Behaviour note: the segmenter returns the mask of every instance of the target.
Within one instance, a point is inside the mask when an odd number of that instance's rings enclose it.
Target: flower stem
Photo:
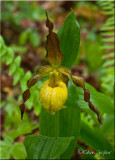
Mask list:
[[[55,137],[59,137],[59,111],[57,111],[55,119]],[[60,159],[60,155],[59,157],[56,158],[59,159]]]
[[[55,137],[59,137],[59,112],[57,111],[55,119]]]

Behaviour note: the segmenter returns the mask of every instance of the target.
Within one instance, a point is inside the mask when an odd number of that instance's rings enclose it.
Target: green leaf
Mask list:
[[[41,111],[42,105],[40,102],[36,102],[34,105],[34,109],[35,115],[39,116],[37,115],[39,115]]]
[[[75,137],[48,137],[40,135],[28,135],[30,136],[26,136],[26,139],[25,137],[24,143],[28,157],[28,159],[55,159],[59,157],[68,147],[70,143],[73,139]]]
[[[2,36],[0,36],[0,58],[1,56],[2,58],[3,54],[4,56],[7,51],[7,46],[6,48],[5,43]]]
[[[12,154],[15,159],[26,159],[27,156],[25,150],[24,149],[24,145],[20,143],[15,143],[13,146]]]
[[[37,47],[40,43],[40,38],[37,31],[31,31],[29,34],[29,40],[33,47]]]
[[[38,21],[42,19],[43,20],[44,19],[45,21],[45,10],[39,6],[38,7],[35,3],[35,5],[30,5],[30,13],[31,13],[29,17],[31,19],[38,22]]]
[[[112,66],[113,65],[114,67],[114,59],[110,60],[109,60],[105,62],[102,66],[105,67]]]
[[[109,25],[114,25],[115,24],[114,20],[114,16],[110,17],[106,20],[106,21],[104,25],[108,24]]]
[[[114,15],[114,10],[109,10],[111,11],[103,11],[102,13],[105,15]]]
[[[59,111],[54,114],[56,115],[51,115],[51,114],[47,112],[42,108],[42,111],[40,115],[40,127],[39,125],[40,134],[52,137],[56,136],[59,137],[66,137],[73,136],[75,137],[74,141],[72,141],[70,145],[66,151],[61,157],[63,159],[68,159],[72,156],[74,149],[76,145],[77,140],[79,132],[80,124],[80,105],[78,99],[78,95],[74,87],[74,84],[69,82],[68,85],[68,89],[69,93],[68,98],[65,105],[66,105],[67,108],[66,109],[62,109]]]
[[[23,31],[25,32],[22,32],[19,38],[19,44],[21,45],[25,45],[27,41],[28,36],[28,32],[27,31]]]
[[[24,73],[23,69],[22,68],[18,68],[15,73],[14,75],[13,84],[14,85],[16,85],[19,80],[20,80]]]
[[[18,125],[18,128],[12,130],[7,133],[8,136],[14,139],[15,139],[20,136],[23,135],[31,133],[34,129],[38,128],[38,126],[37,125],[33,125],[29,122],[26,121],[21,123]]]
[[[108,135],[110,135],[114,133],[114,122],[115,120],[114,115],[107,115],[104,119],[103,124],[100,129],[103,134],[107,136]],[[114,114],[114,113],[113,112],[113,114]]]
[[[2,36],[0,34],[0,50],[1,48],[1,47],[5,45],[4,41]]]
[[[9,75],[11,75],[16,71],[15,64],[16,63],[12,63],[10,66],[9,73]]]
[[[100,43],[99,42],[93,43],[89,40],[89,42],[88,40],[85,46],[86,56],[87,54],[88,67],[91,73],[92,72],[93,72],[97,70],[100,66],[102,62],[103,49],[102,51],[100,48]]]
[[[80,134],[80,138],[79,136],[80,140],[81,140],[91,147],[96,150],[98,154],[101,152],[108,152],[108,154],[101,154],[101,156],[108,159],[112,159],[114,158],[113,149],[109,142],[107,140],[99,130],[95,129],[93,130],[87,125],[83,122],[81,124]]]
[[[7,47],[4,45],[3,45],[0,50],[0,57],[4,56],[7,52]]]
[[[7,135],[5,135],[4,138],[4,140],[0,141],[0,151],[1,155],[0,153],[0,159],[10,159],[12,156],[17,159],[25,159],[26,157],[26,153],[25,153],[23,144],[19,143],[14,143],[12,138]]]
[[[60,41],[60,49],[63,55],[62,65],[66,67],[71,68],[75,61],[77,57],[80,43],[80,28],[78,23],[76,19],[76,17],[73,11],[68,15],[68,16],[65,21],[64,23],[58,32],[58,34]]]
[[[0,141],[0,151],[1,155],[0,153],[0,159],[10,159],[10,158],[12,154],[12,147],[10,147],[14,144],[13,143],[12,141],[7,142],[9,141],[3,140],[5,141]],[[7,153],[7,154],[6,155],[6,153]]]
[[[28,49],[24,46],[18,46],[13,44],[12,46],[11,44],[11,49],[12,47],[13,51],[18,53],[21,54],[25,53],[27,50]]]
[[[11,64],[14,58],[14,53],[12,49],[13,48],[9,48],[8,46],[6,56],[6,63],[7,65]]]
[[[14,61],[10,66],[9,73],[9,75],[12,75],[17,69],[20,65],[21,59],[21,57],[19,56],[17,56]]]
[[[101,31],[107,31],[114,30],[114,25],[112,26],[103,26],[101,29]]]
[[[104,36],[110,36],[108,37],[113,36],[114,36],[114,31],[109,32],[111,31],[107,32],[102,32],[101,35]]]
[[[6,102],[5,101],[1,101],[0,109],[1,108],[3,108],[6,104]]]
[[[13,139],[6,134],[7,135],[3,135],[4,141],[5,142],[8,144],[12,144],[13,143]]]
[[[106,38],[102,40],[105,42],[114,42],[114,37],[110,37],[112,38]]]

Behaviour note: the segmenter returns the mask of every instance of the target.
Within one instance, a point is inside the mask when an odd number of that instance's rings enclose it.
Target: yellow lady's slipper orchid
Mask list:
[[[53,32],[53,24],[49,19],[47,13],[46,14],[47,18],[46,22],[46,26],[47,26],[49,30],[49,34],[47,35],[47,39],[45,47],[47,52],[46,57],[52,66],[48,65],[40,67],[37,71],[37,76],[34,77],[27,81],[29,82],[27,82],[28,88],[29,88],[33,86],[37,81],[36,79],[42,77],[43,77],[48,74],[49,74],[49,80],[45,81],[42,86],[40,90],[40,101],[46,110],[47,111],[51,113],[51,114],[63,108],[65,108],[64,104],[67,99],[68,95],[68,91],[67,86],[69,78],[67,77],[69,76],[71,77],[73,82],[77,87],[81,87],[84,91],[84,99],[88,104],[90,109],[96,113],[98,118],[99,123],[101,123],[101,118],[98,109],[91,103],[90,98],[90,91],[85,88],[85,84],[82,78],[75,76],[72,75],[70,70],[68,68],[61,66],[60,66],[62,59],[63,56],[59,48],[59,39],[56,33]],[[30,95],[30,90],[28,89],[23,93],[23,101],[21,105],[20,104],[21,114],[21,119],[23,116],[24,111],[25,109],[25,102],[29,99]]]

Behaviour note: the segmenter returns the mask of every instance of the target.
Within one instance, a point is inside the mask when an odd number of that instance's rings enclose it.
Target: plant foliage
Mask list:
[[[114,5],[113,1],[109,1],[101,2],[102,1],[98,2],[99,5],[102,10],[102,14],[107,15],[105,16],[109,16],[108,17],[105,22],[103,26],[101,28],[101,33],[104,44],[102,47],[102,49],[106,51],[106,53],[103,57],[104,62],[102,67],[101,74],[103,76],[100,76],[101,81],[102,89],[111,96],[112,95],[113,97],[114,80],[113,82],[114,76],[114,27],[115,23],[114,18]]]

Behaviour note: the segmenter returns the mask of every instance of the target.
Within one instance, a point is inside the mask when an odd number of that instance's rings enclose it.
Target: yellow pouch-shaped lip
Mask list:
[[[63,108],[65,108],[64,104],[68,96],[68,90],[65,83],[61,81],[59,81],[58,86],[54,87],[51,87],[49,84],[49,80],[47,80],[42,86],[40,90],[40,100],[42,104],[46,110],[47,112],[54,113],[59,110]]]

